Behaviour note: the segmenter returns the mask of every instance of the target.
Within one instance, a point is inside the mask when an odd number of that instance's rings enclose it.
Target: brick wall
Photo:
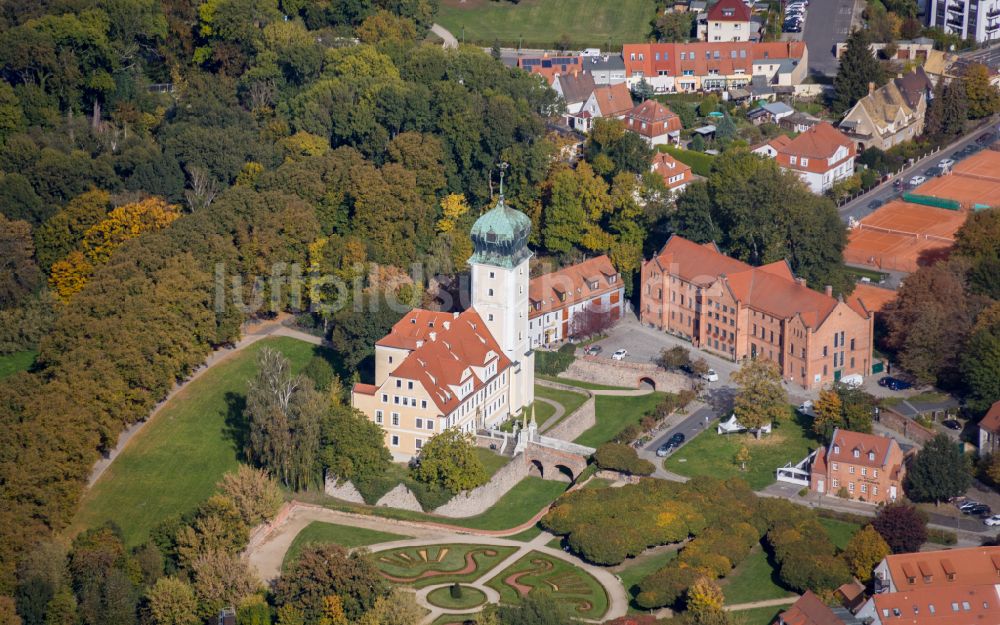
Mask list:
[[[886,427],[921,445],[925,444],[935,437],[935,433],[909,418],[905,416],[895,412],[890,408],[885,408],[881,410],[880,419],[880,423]]]
[[[455,496],[447,503],[434,510],[434,513],[449,517],[458,518],[474,516],[483,512],[492,506],[528,474],[528,465],[522,453],[514,458],[494,475],[489,482],[466,493],[461,493]]]

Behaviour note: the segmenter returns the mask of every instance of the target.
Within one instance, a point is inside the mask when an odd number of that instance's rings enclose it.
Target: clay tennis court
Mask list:
[[[977,177],[981,179],[990,180],[1000,183],[1000,153],[991,149],[987,149],[980,152],[972,157],[957,164],[953,169],[955,174]]]
[[[845,261],[850,264],[863,265],[885,270],[913,272],[920,266],[931,263],[946,256],[953,243],[955,233],[964,223],[966,216],[965,212],[937,208],[896,200],[883,206],[870,215],[862,219],[859,226],[850,232],[848,244],[844,252]]]

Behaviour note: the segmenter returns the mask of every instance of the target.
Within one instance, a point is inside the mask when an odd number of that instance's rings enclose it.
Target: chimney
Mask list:
[[[428,336],[429,340],[433,342],[434,341],[436,340],[437,333],[433,331],[428,334]]]
[[[450,321],[444,321],[442,324],[445,330],[449,330],[450,328]]]
[[[868,85],[868,94],[870,95],[874,92],[875,88],[875,83],[873,82],[869,82]]]
[[[453,318],[456,319],[458,318],[460,313],[456,311],[454,312],[453,313]]]
[[[807,285],[806,279],[801,277],[798,277],[795,279],[798,284],[803,287],[806,287]]]
[[[832,286],[830,285],[826,285],[824,291],[827,297],[832,297],[833,293]]]

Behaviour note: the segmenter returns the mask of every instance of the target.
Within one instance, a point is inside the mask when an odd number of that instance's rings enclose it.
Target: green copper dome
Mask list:
[[[526,244],[531,228],[531,219],[523,213],[506,206],[502,195],[494,208],[480,216],[472,227],[471,236],[474,247],[474,252],[468,263],[473,264],[488,264],[511,269],[532,255]]]

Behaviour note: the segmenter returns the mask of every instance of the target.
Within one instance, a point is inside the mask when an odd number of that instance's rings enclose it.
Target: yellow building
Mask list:
[[[403,317],[375,346],[376,373],[374,384],[356,384],[352,390],[352,405],[384,428],[386,445],[396,461],[406,461],[418,455],[425,442],[447,428],[457,428],[469,433],[499,425],[533,401],[534,361],[528,330],[528,295],[530,250],[526,247],[531,224],[529,217],[505,205],[502,194],[496,207],[479,217],[471,232],[475,252],[470,259],[472,308],[460,313],[415,309]]]

